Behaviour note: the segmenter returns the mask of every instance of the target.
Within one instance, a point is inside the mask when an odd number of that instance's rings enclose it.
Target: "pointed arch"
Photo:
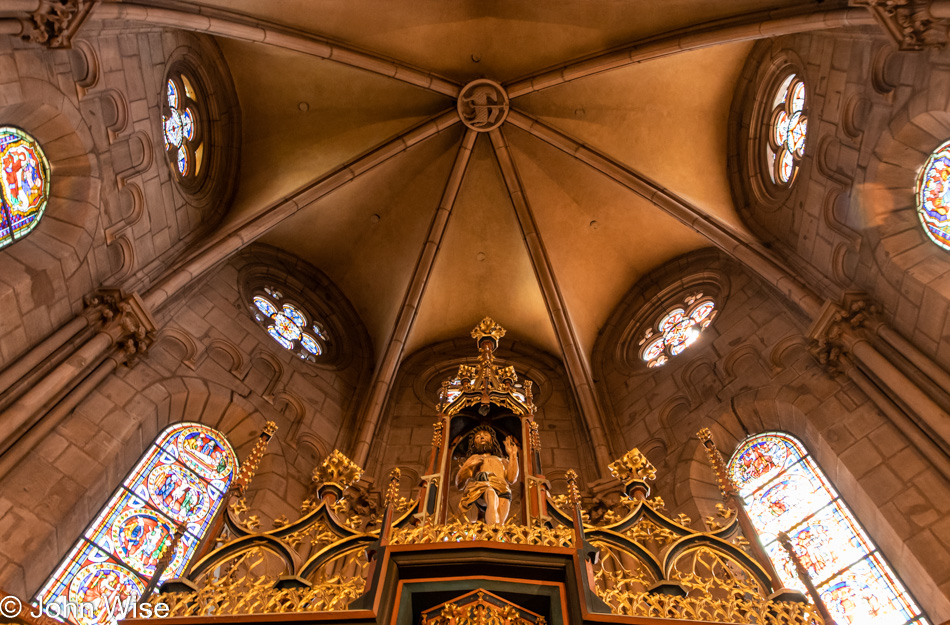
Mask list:
[[[796,552],[836,621],[842,625],[878,622],[925,625],[928,621],[909,592],[802,443],[791,435],[780,432],[765,432],[743,440],[729,461],[729,475],[738,488],[767,553],[783,573],[785,584],[805,591],[788,556],[776,539],[782,531],[788,534]]]
[[[60,615],[74,625],[92,625],[116,600],[125,606],[137,600],[153,581],[163,581],[181,576],[212,526],[238,468],[238,459],[231,444],[222,433],[198,422],[178,422],[164,429],[110,498],[37,594],[36,599],[47,605],[52,616]],[[154,580],[159,560],[173,545],[176,532],[181,534],[170,563],[158,580]],[[73,605],[91,605],[98,614],[93,615],[66,609]]]

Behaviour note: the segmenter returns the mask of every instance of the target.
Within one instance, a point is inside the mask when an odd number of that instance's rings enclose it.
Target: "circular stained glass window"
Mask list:
[[[259,293],[253,296],[251,310],[253,316],[276,342],[284,348],[293,352],[301,359],[316,363],[316,357],[323,354],[329,339],[321,324],[315,321],[299,305],[285,300],[281,291],[272,287],[267,287]]]
[[[2,192],[0,192],[0,249],[24,237],[36,227],[45,211],[49,194],[50,180],[50,169],[49,164],[39,144],[32,136],[17,128],[6,126],[0,126],[0,175],[2,175]]]
[[[790,184],[796,176],[800,162],[804,155],[804,145],[807,132],[806,99],[806,91],[804,83],[795,73],[785,78],[776,91],[772,104],[772,111],[770,119],[769,138],[765,148],[767,161],[772,182],[784,186]]]
[[[198,174],[202,166],[204,146],[199,129],[198,106],[198,97],[190,80],[183,73],[167,78],[165,89],[165,101],[163,107],[163,133],[165,149],[173,168],[181,178],[192,178]]]
[[[932,241],[943,248],[950,251],[950,217],[947,212],[950,207],[950,150],[950,140],[936,149],[930,156],[919,173],[917,183],[917,212],[925,231]]]
[[[641,348],[640,357],[650,367],[662,366],[672,357],[681,353],[688,347],[697,341],[704,329],[709,326],[716,314],[715,302],[709,298],[704,298],[701,292],[684,299],[684,305],[676,307],[664,314],[654,326],[647,330],[640,342]]]

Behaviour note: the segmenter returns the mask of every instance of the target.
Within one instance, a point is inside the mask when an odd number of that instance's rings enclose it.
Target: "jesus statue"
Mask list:
[[[467,456],[456,476],[456,484],[462,493],[459,509],[464,517],[474,504],[484,511],[486,524],[504,524],[508,515],[511,503],[511,484],[517,481],[519,474],[517,442],[509,435],[505,440],[504,445],[508,457],[504,459],[493,428],[486,426],[479,426],[469,436]]]

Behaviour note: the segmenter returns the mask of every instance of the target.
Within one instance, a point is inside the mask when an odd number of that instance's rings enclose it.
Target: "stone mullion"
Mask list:
[[[72,411],[110,375],[114,373],[119,366],[125,362],[126,354],[122,348],[116,345],[95,367],[90,374],[82,379],[73,387],[32,427],[13,443],[0,457],[0,480],[13,469],[69,415]]]
[[[63,352],[69,348],[69,343],[82,335],[94,323],[88,314],[80,314],[32,348],[0,373],[0,411],[20,395],[23,388],[38,368],[51,368],[59,363],[64,356]]]
[[[817,342],[816,353],[820,361],[832,371],[847,374],[915,445],[921,453],[930,458],[941,472],[948,472],[950,460],[950,415],[933,400],[902,368],[908,365],[887,357],[875,343],[880,335],[883,322],[873,316],[877,309],[866,300],[854,295],[847,296],[840,306],[827,304],[808,334]]]
[[[61,363],[44,376],[0,414],[0,454],[6,454],[14,444],[49,413],[102,362],[112,348],[120,345],[130,358],[145,351],[155,335],[155,325],[140,299],[135,295],[127,297],[116,291],[104,291],[89,303],[102,317],[100,329]],[[93,386],[85,390],[86,394],[94,390]]]

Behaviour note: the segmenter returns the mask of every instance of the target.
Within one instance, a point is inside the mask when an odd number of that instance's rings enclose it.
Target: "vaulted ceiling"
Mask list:
[[[459,85],[484,77],[505,84],[563,64],[702,23],[775,8],[812,4],[792,1],[602,0],[501,2],[424,0],[406,3],[353,0],[216,0],[203,3],[279,24],[430,72]],[[744,232],[731,199],[726,170],[726,124],[732,96],[751,42],[737,41],[630,64],[514,98],[511,108],[545,123],[680,197],[726,229]],[[443,111],[455,110],[455,99],[396,79],[280,47],[218,37],[233,76],[243,111],[243,158],[238,196],[225,225],[245,221],[289,194]],[[581,351],[589,356],[599,330],[622,297],[643,275],[682,253],[710,245],[707,239],[647,199],[523,129],[507,123],[501,127]],[[379,354],[385,350],[467,129],[458,123],[391,158],[337,190],[311,202],[267,232],[260,240],[287,250],[318,266],[343,289],[363,318]],[[407,340],[405,354],[438,340],[464,335],[483,315],[491,315],[519,338],[558,355],[561,350],[536,270],[489,134],[478,133]]]

